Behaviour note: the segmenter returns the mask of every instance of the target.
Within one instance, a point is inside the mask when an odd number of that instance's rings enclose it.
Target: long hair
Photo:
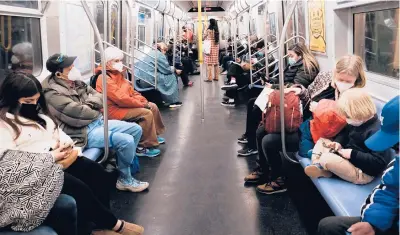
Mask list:
[[[334,75],[340,73],[345,73],[348,75],[353,76],[357,78],[355,82],[354,87],[359,88],[363,88],[366,84],[366,76],[364,71],[364,67],[363,65],[364,63],[361,57],[356,55],[347,55],[342,57],[341,57],[336,64],[335,68],[335,72]]]
[[[43,114],[47,116],[52,119],[54,123],[57,123],[54,117],[50,113],[43,93],[41,84],[33,75],[20,72],[13,72],[8,75],[5,79],[3,83],[0,88],[0,119],[6,123],[12,128],[15,133],[15,140],[20,136],[21,132],[20,128],[17,126],[33,126],[39,128],[39,124],[46,126],[46,122],[39,116],[39,110],[34,116],[29,118],[36,122],[35,124],[24,123],[19,119],[20,113],[21,104],[19,103],[19,99],[25,97],[29,97],[33,96],[38,93],[40,94],[40,98],[38,100],[38,106]],[[6,116],[7,112],[14,114],[14,119],[11,119]]]
[[[215,43],[219,43],[219,31],[217,21],[214,19],[210,19],[209,21],[209,25],[208,29],[210,30],[214,30],[214,39]]]
[[[295,44],[291,46],[290,46],[288,50],[290,50],[296,53],[296,55],[301,56],[303,59],[303,63],[306,69],[307,74],[318,73],[319,69],[319,65],[317,61],[311,52],[304,43],[300,42],[299,42]]]

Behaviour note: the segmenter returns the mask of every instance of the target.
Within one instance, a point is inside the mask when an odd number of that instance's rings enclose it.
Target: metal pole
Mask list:
[[[107,79],[104,79],[106,74],[106,64],[105,60],[104,47],[102,41],[103,41],[100,34],[95,21],[85,0],[81,0],[81,3],[94,31],[94,33],[99,45],[101,60],[102,71],[103,77],[102,81],[103,91],[102,95],[103,97],[103,102],[104,124],[104,153],[103,158],[98,162],[102,163],[106,160],[107,160],[109,153],[109,146],[108,125],[108,116],[107,95]]]
[[[264,42],[265,50],[265,61],[266,67],[265,65],[266,71],[266,79],[268,82],[269,78],[269,72],[268,55],[269,50],[268,43],[268,36],[270,35],[268,31],[267,24],[265,24],[265,38]],[[269,22],[267,23],[270,24],[269,19],[268,6],[269,0],[267,0],[265,3],[264,14],[265,22]]]
[[[248,24],[249,28],[249,31],[247,39],[248,43],[248,55],[250,63],[250,78],[251,84],[253,84],[252,69],[251,51],[251,42],[250,38],[251,32],[251,9],[250,7],[248,12],[249,20],[249,26]]]
[[[130,20],[130,29],[129,31],[130,35],[129,37],[130,43],[131,57],[129,58],[131,70],[131,76],[132,86],[134,90],[135,85],[134,64],[134,60],[135,44],[134,46],[135,40],[134,38],[135,34],[135,22],[132,14],[132,10],[134,6],[134,2],[130,3],[132,2],[128,0],[126,0],[128,7],[127,11],[129,20]]]
[[[278,47],[279,55],[279,78],[280,100],[280,107],[284,107],[284,64],[283,66],[284,60],[284,50],[285,36],[289,22],[290,18],[292,15],[296,7],[298,1],[294,1],[292,6],[288,12],[285,21],[281,34],[279,41],[279,49]],[[299,163],[288,156],[286,148],[285,135],[285,130],[284,109],[282,108],[280,109],[281,121],[281,132],[282,150],[283,156],[289,161],[295,163]]]
[[[203,70],[203,47],[202,42],[203,38],[202,15],[201,9],[202,3],[201,5],[201,0],[198,0],[198,55],[199,59],[200,69],[201,80],[202,80]],[[200,81],[200,87],[201,107],[201,117],[203,123],[204,121],[204,94],[203,81]]]
[[[238,28],[237,19],[238,19],[237,16],[234,20],[234,26],[235,30],[234,35],[234,53],[235,63],[237,59],[237,42],[236,35],[239,33],[237,32],[238,30],[237,26]]]
[[[158,62],[157,58],[158,56],[157,45],[155,45],[155,66],[154,66],[155,68],[154,73],[155,85],[155,89],[157,89],[157,76]],[[156,15],[157,13],[153,8],[154,20],[155,34],[155,38],[157,44],[158,36],[158,24]]]
[[[173,55],[172,66],[175,66],[175,62],[176,52],[175,47],[176,49],[176,23],[174,17],[173,19]]]

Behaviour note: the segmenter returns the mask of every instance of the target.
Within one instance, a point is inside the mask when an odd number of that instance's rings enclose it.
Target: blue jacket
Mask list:
[[[370,223],[373,227],[381,232],[387,231],[391,228],[397,226],[397,232],[399,225],[399,213],[398,215],[399,207],[399,157],[395,157],[389,164],[387,169],[384,172],[380,184],[374,188],[373,192],[369,196],[363,206],[362,205],[361,214],[362,222],[366,222]]]

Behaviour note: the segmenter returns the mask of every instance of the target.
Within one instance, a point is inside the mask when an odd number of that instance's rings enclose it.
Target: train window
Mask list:
[[[145,42],[146,37],[145,33],[146,35],[145,26],[143,25],[139,25],[138,28],[138,38],[141,42],[139,42],[139,46],[138,47],[142,50],[146,49],[144,47],[144,43],[141,43],[144,42]]]
[[[38,0],[28,1],[29,0],[19,1],[12,0],[14,1],[0,1],[0,5],[4,5],[16,7],[30,8],[34,9],[38,9]]]
[[[102,39],[105,40],[105,20],[104,13],[105,11],[104,6],[104,2],[102,1],[98,1],[96,5],[96,24],[97,26]],[[101,57],[99,53],[95,53],[95,63],[100,63],[101,61]],[[99,46],[97,44],[95,50],[99,50]]]
[[[367,71],[373,72],[394,78],[399,80],[399,43],[400,38],[399,23],[399,8],[394,9],[390,9],[367,12],[357,13],[353,15],[354,19],[354,39],[353,43],[354,53],[360,56],[364,59]]]
[[[109,21],[110,19],[109,30],[109,42],[114,45],[119,47],[119,8],[118,3],[114,2],[111,5],[110,10]]]
[[[18,70],[32,73],[34,75],[40,75],[42,68],[42,55],[41,44],[40,23],[40,19],[21,17],[0,15],[0,70],[4,71],[6,69]]]

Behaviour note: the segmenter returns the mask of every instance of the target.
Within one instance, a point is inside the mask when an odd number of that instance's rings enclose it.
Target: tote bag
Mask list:
[[[205,40],[203,43],[203,52],[207,55],[209,55],[211,51],[211,41],[209,40]]]

